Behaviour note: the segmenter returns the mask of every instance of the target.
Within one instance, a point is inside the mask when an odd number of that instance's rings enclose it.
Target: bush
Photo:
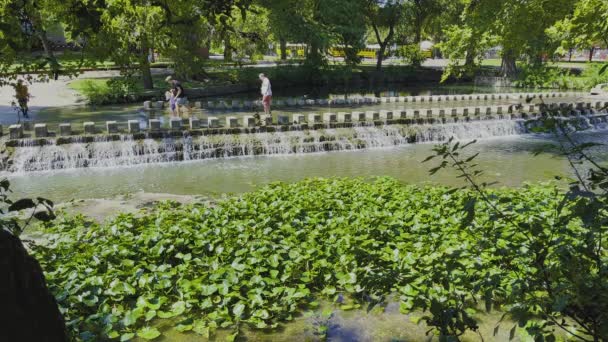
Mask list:
[[[522,65],[520,68],[517,80],[514,82],[516,87],[529,88],[554,88],[559,87],[560,83],[559,80],[561,80],[563,85],[564,77],[568,75],[568,71],[559,68],[546,66],[546,65],[537,66],[533,65]]]
[[[101,83],[99,80],[84,80],[80,89],[79,90],[85,97],[90,105],[100,105],[132,102],[137,89],[136,84],[134,79],[130,77],[124,78],[114,78]]]
[[[398,56],[402,58],[403,61],[407,64],[415,65],[419,65],[426,60],[426,57],[420,48],[418,44],[412,44],[406,45],[400,47],[397,53]]]

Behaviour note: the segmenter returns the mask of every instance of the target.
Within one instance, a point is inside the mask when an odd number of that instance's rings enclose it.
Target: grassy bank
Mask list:
[[[379,179],[371,183],[356,179],[305,180],[291,185],[275,184],[237,198],[223,200],[213,205],[203,204],[187,206],[165,204],[144,215],[124,214],[102,226],[82,217],[67,217],[44,229],[50,248],[36,246],[34,253],[44,269],[49,287],[58,300],[73,336],[83,340],[106,339],[157,338],[164,332],[156,327],[167,321],[179,332],[210,337],[221,331],[229,331],[228,339],[236,338],[244,327],[268,332],[326,300],[335,303],[335,309],[346,310],[382,303],[393,293],[399,296],[402,313],[425,313],[416,319],[437,334],[452,335],[473,331],[486,316],[478,311],[480,301],[486,301],[485,310],[509,310],[508,320],[533,334],[556,335],[554,327],[542,325],[544,321],[529,302],[516,302],[523,285],[537,305],[550,306],[554,297],[534,287],[536,271],[534,248],[524,237],[532,239],[534,244],[554,243],[551,252],[544,256],[549,264],[561,269],[549,271],[547,281],[566,284],[568,268],[560,260],[559,248],[581,244],[580,238],[586,234],[581,222],[571,221],[567,229],[551,230],[555,220],[564,220],[559,210],[571,211],[570,204],[562,202],[563,193],[551,186],[528,186],[521,189],[492,190],[488,195],[514,222],[528,222],[532,235],[512,227],[467,191],[452,192],[444,188],[404,186],[391,179]],[[558,311],[582,294],[575,288],[563,288]],[[575,266],[580,267],[586,262],[579,258]]]

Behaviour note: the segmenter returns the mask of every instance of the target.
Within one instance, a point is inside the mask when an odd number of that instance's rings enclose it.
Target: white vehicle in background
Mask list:
[[[590,90],[590,95],[604,95],[608,96],[608,83],[604,83],[602,84],[598,84]]]

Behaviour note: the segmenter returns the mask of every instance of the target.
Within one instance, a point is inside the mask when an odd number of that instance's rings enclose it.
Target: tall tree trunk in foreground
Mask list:
[[[19,238],[0,227],[0,289],[0,321],[3,327],[0,331],[0,341],[68,341],[65,324],[54,297],[50,294],[45,282],[44,274],[37,260],[29,255]]]
[[[142,75],[142,78],[144,89],[153,89],[153,81],[151,72],[150,63],[148,57],[149,49],[149,45],[146,35],[142,36],[140,59],[139,63],[140,71]]]
[[[284,38],[280,38],[280,59],[282,60],[286,60],[287,58],[287,43],[285,39]]]

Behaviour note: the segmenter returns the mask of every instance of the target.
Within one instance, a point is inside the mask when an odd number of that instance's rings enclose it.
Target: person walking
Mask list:
[[[261,89],[262,101],[264,109],[264,113],[269,116],[271,113],[272,93],[270,80],[264,75],[266,74],[261,73],[260,75],[259,73],[259,78],[262,82]]]
[[[175,111],[177,116],[181,116],[181,112],[180,107],[185,109],[188,102],[186,97],[185,92],[183,87],[179,81],[175,80],[169,75],[165,80],[171,84],[173,96],[175,97]]]
[[[175,95],[176,93],[175,88],[174,90],[173,88],[166,92],[165,97],[166,95],[166,100],[169,101],[171,113],[172,116],[176,116],[176,102],[177,100]]]
[[[23,80],[19,79],[14,86],[15,92],[15,98],[17,101],[20,110],[24,118],[29,118],[29,113],[28,115],[29,110],[28,103],[30,99],[30,96],[28,88],[26,84],[24,84]]]

